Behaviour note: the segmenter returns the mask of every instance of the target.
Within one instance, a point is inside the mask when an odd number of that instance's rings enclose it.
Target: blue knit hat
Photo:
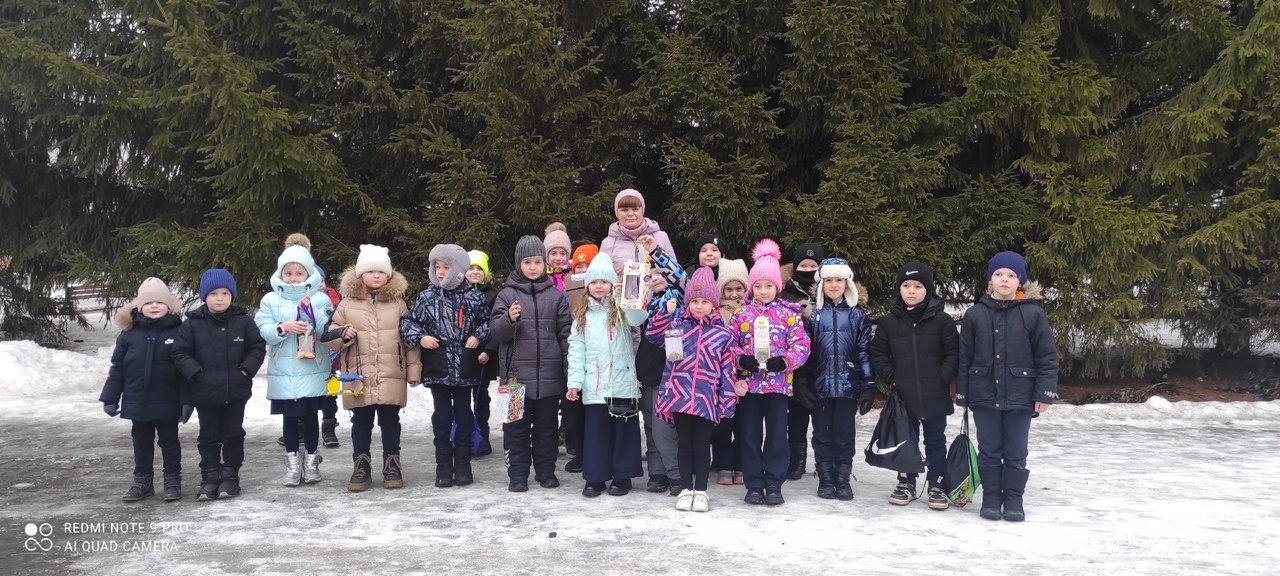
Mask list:
[[[991,278],[998,269],[1005,268],[1012,270],[1018,277],[1020,285],[1026,285],[1028,282],[1025,259],[1020,254],[1010,251],[1006,251],[996,254],[989,262],[985,279],[990,280]]]
[[[214,290],[224,288],[230,291],[233,301],[237,295],[237,287],[235,279],[229,271],[225,269],[209,269],[201,276],[199,284],[199,298],[203,301],[207,299],[208,294]]]

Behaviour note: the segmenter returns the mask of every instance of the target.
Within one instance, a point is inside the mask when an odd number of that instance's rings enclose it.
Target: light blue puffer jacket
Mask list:
[[[635,359],[632,347],[631,328],[642,325],[649,315],[645,310],[621,310],[621,317],[625,325],[609,324],[609,309],[617,305],[611,292],[618,281],[612,258],[602,251],[592,260],[584,279],[587,289],[594,280],[604,280],[611,285],[610,294],[601,303],[586,295],[587,306],[583,326],[573,323],[568,341],[568,388],[580,390],[584,404],[605,404],[605,398],[639,398],[641,394],[635,367]]]
[[[328,295],[319,290],[321,279],[309,251],[299,244],[285,248],[278,261],[278,268],[270,280],[274,291],[264,296],[255,317],[255,322],[268,346],[268,385],[267,398],[271,400],[288,400],[325,395],[331,367],[328,351],[319,343],[320,333],[326,327],[333,312],[333,305]],[[314,328],[316,359],[302,359],[297,357],[298,335],[292,333],[282,336],[277,328],[280,323],[297,319],[301,301],[309,295],[315,318]],[[301,264],[308,273],[308,278],[301,284],[286,284],[282,278],[283,266],[295,262]]]

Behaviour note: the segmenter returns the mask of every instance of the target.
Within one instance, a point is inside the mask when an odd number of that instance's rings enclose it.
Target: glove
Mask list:
[[[797,403],[798,403],[807,410],[812,412],[816,403],[817,398],[813,391],[809,386],[803,385],[793,385],[793,395]]]
[[[787,368],[786,362],[782,357],[778,356],[779,357],[772,357],[767,360],[765,365],[768,372],[777,373],[785,372]]]
[[[859,402],[859,415],[866,415],[873,407],[876,393],[876,389],[873,387],[862,391]]]
[[[119,405],[114,403],[108,403],[104,402],[103,410],[108,416],[113,417],[117,416],[119,412]]]
[[[180,423],[183,424],[187,423],[191,416],[194,410],[194,406],[188,404],[182,406],[182,414],[179,420]]]
[[[740,355],[737,362],[739,369],[749,372],[759,372],[760,368],[759,362],[754,356],[744,355]]]

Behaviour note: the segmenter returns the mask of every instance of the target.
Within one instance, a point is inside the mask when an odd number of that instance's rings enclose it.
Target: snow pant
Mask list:
[[[132,421],[131,433],[135,460],[134,475],[153,476],[154,449],[156,444],[160,445],[163,461],[163,473],[181,473],[181,449],[178,433],[178,419],[160,420]]]
[[[434,437],[433,445],[437,448],[453,448],[453,443],[449,435],[456,422],[457,436],[470,446],[471,433],[475,424],[472,406],[473,386],[464,386],[434,385],[430,387],[434,409],[431,419]]]
[[[617,479],[629,479],[642,476],[640,425],[639,418],[622,419],[610,416],[606,405],[600,404],[584,405],[583,452],[583,479],[587,482],[597,483]]]
[[[794,395],[787,400],[786,412],[787,439],[791,453],[789,457],[797,460],[802,459],[808,444],[808,430],[811,419],[811,412],[798,401]]]
[[[820,398],[815,401],[812,415],[814,429],[812,442],[816,463],[851,463],[856,452],[855,439],[855,419],[858,408],[858,399],[838,397],[840,398]]]
[[[1025,470],[1026,459],[1028,455],[1028,444],[1031,419],[1034,412],[1030,410],[1001,410],[984,407],[970,407],[976,429],[978,446],[978,463],[981,468],[991,468],[1003,465],[1018,470]]]
[[[922,431],[927,467],[927,479],[937,479],[946,475],[947,440],[945,433],[947,419],[945,415],[913,421],[918,431]],[[905,474],[909,478],[913,480],[918,476],[915,474]]]
[[[509,478],[527,480],[532,463],[537,478],[553,477],[558,453],[557,438],[557,415],[559,404],[559,395],[547,398],[533,399],[526,397],[523,418],[514,422],[503,424],[503,442],[505,457]]]
[[[574,449],[576,454],[581,455],[583,451],[584,419],[584,406],[582,400],[573,401],[561,397],[560,402],[561,422],[565,432],[565,443],[566,451],[570,448]]]
[[[490,407],[491,399],[489,388],[490,383],[486,381],[474,387],[473,399],[474,403],[473,413],[476,422],[483,428],[487,430],[491,411]]]
[[[375,417],[381,432],[383,454],[400,454],[401,433],[402,429],[399,415],[401,407],[397,405],[368,405],[352,409],[351,423],[352,427],[351,436],[354,455],[369,454],[371,449],[372,433]]]
[[[197,441],[198,451],[201,457],[199,465],[202,472],[218,469],[223,466],[239,469],[244,461],[244,440],[246,435],[243,425],[246,402],[242,401],[223,405],[205,405],[195,406],[200,426]]]
[[[302,428],[304,445],[307,453],[315,453],[319,443],[319,422],[314,412],[307,416],[297,417],[284,416],[283,421],[283,437],[286,452],[299,452],[298,432],[300,427]]]
[[[741,434],[742,462],[745,487],[749,490],[762,490],[768,487],[781,487],[785,481],[789,458],[789,449],[786,435],[788,396],[778,393],[749,393],[740,397],[736,414]]]
[[[707,489],[711,458],[710,446],[712,433],[715,426],[713,422],[699,416],[681,413],[672,414],[678,435],[678,457],[680,473],[684,488],[703,492]]]
[[[336,419],[338,409],[337,404],[337,396],[328,396],[326,395],[321,398],[320,406],[323,419]]]
[[[641,406],[646,446],[647,469],[649,475],[664,475],[671,481],[678,481],[680,477],[678,462],[678,449],[677,432],[673,426],[657,418],[654,411],[654,401],[657,391],[657,385],[642,387]]]
[[[738,422],[736,417],[722,418],[720,422],[714,426],[711,438],[711,468],[720,471],[741,471],[741,456],[740,435],[738,431]]]

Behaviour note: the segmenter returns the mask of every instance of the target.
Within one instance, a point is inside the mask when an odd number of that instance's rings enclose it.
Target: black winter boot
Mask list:
[[[207,501],[219,498],[220,476],[220,472],[217,467],[212,469],[201,469],[202,480],[197,496],[197,501]]]
[[[349,480],[347,487],[350,492],[362,492],[367,490],[371,486],[372,482],[371,457],[369,453],[353,454],[353,472]]]
[[[386,489],[397,489],[403,487],[403,478],[399,452],[387,453],[383,455],[383,467],[382,471],[383,477],[383,487]]]
[[[148,474],[135,474],[133,483],[124,497],[123,500],[127,502],[133,502],[141,500],[154,494],[153,481],[152,475]]]
[[[482,439],[480,449],[474,452],[473,456],[485,456],[491,454],[493,451],[490,439],[490,427],[487,425],[480,426],[480,431]]]
[[[241,493],[240,480],[238,474],[239,466],[223,466],[220,470],[220,477],[218,478],[217,493],[218,497],[232,497],[237,496]]]
[[[819,482],[817,492],[817,497],[825,499],[835,499],[835,487],[836,477],[835,464],[832,462],[816,462],[815,467]]]
[[[471,464],[472,445],[468,444],[464,444],[455,446],[453,454],[454,470],[453,476],[455,485],[460,486],[464,486],[472,484],[474,482]]]
[[[807,454],[805,442],[794,443],[794,442],[789,444],[789,464],[787,474],[787,478],[791,480],[798,480],[802,478],[806,472],[807,464]]]
[[[164,474],[164,502],[173,502],[181,499],[181,473],[177,472],[172,472]]]
[[[836,465],[836,475],[834,485],[835,495],[837,499],[845,501],[852,500],[854,497],[850,482],[850,477],[852,473],[852,467],[851,462],[841,462]]]
[[[455,482],[454,477],[454,449],[452,446],[435,448],[436,468],[436,475],[435,486],[441,488],[446,488],[454,486]]]
[[[1018,469],[1005,465],[1003,469],[1002,485],[1004,502],[1003,515],[1004,520],[1014,522],[1020,522],[1025,520],[1025,515],[1023,507],[1023,496],[1030,471],[1023,469]]]
[[[979,469],[983,491],[983,499],[980,512],[981,517],[990,520],[1002,520],[1003,492],[1002,467],[983,468]]]
[[[324,446],[328,448],[334,448],[339,446],[339,442],[336,433],[337,422],[336,418],[326,418],[322,420],[321,428],[322,440]]]

